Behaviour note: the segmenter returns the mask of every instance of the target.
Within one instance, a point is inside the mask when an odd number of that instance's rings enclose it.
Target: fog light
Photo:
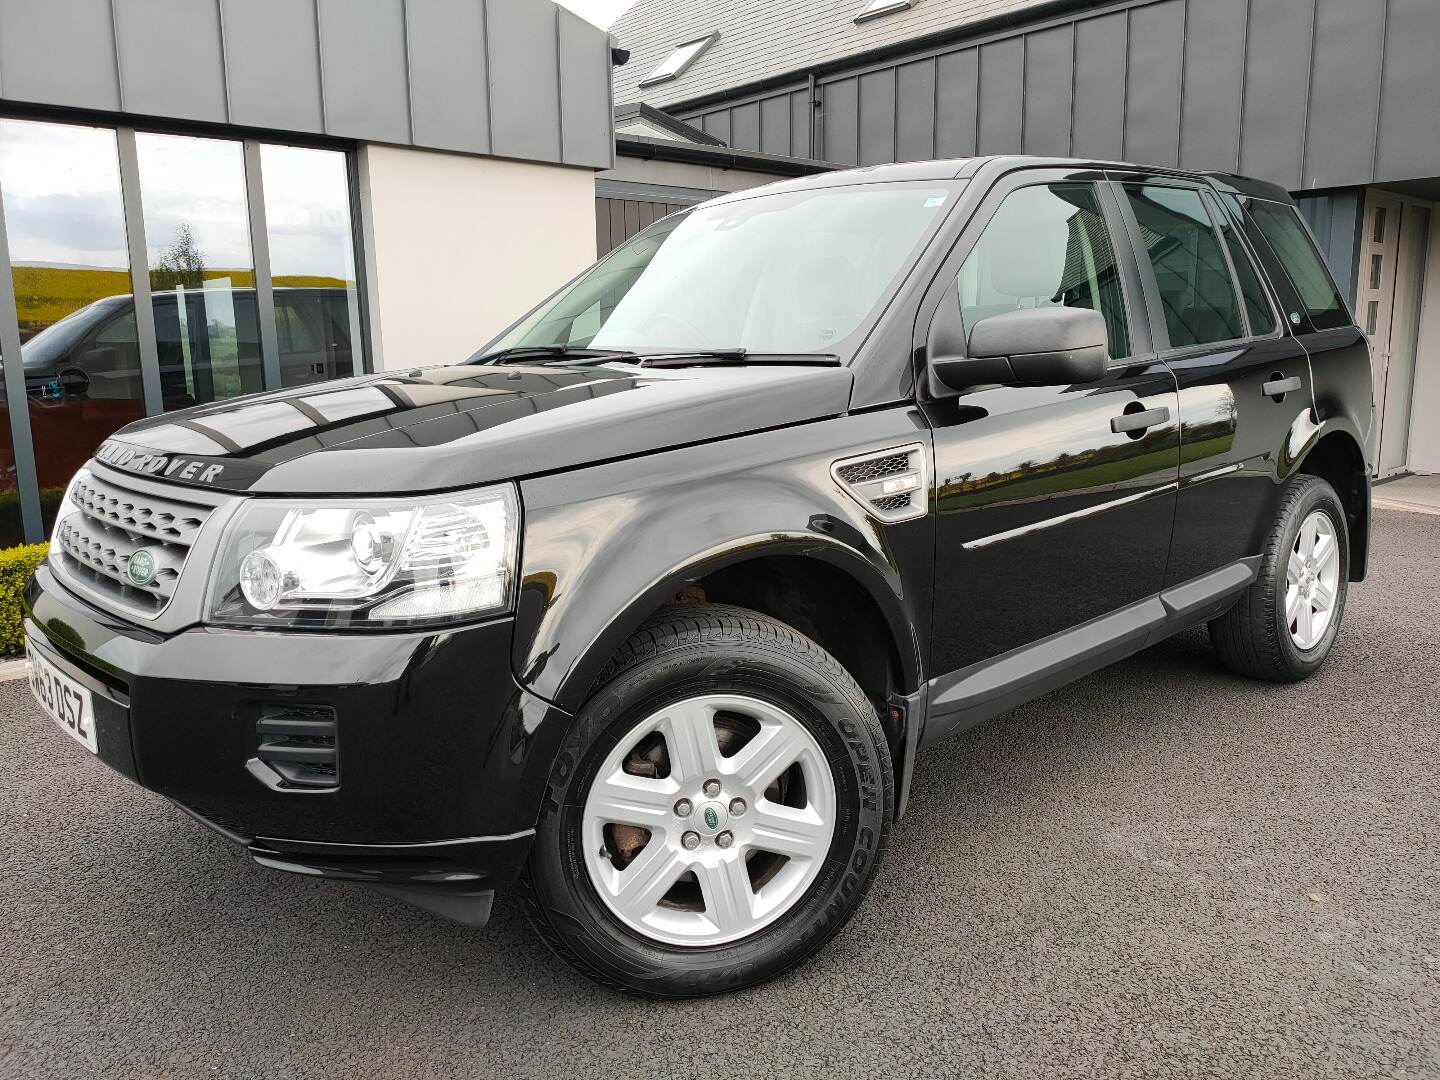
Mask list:
[[[241,590],[248,603],[258,610],[271,610],[280,600],[283,583],[283,574],[273,558],[260,549],[248,554],[242,562],[239,573]]]

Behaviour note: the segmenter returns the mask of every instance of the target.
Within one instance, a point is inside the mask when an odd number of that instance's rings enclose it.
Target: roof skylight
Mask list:
[[[676,46],[665,59],[638,84],[642,87],[673,80],[682,75],[719,36],[718,32],[713,32],[705,36]]]

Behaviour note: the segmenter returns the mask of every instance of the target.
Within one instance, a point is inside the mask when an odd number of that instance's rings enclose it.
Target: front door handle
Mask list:
[[[1110,426],[1113,433],[1125,433],[1142,430],[1165,423],[1169,420],[1171,414],[1167,406],[1140,411],[1124,413],[1111,419]]]
[[[1262,384],[1262,395],[1281,399],[1290,392],[1300,390],[1302,386],[1302,379],[1297,376],[1269,380]]]

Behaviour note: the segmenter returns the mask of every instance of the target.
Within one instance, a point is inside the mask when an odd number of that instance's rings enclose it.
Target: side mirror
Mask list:
[[[977,322],[965,344],[957,308],[943,304],[931,329],[928,356],[932,390],[956,391],[983,384],[1022,386],[1049,386],[1093,382],[1103,377],[1108,366],[1107,328],[1101,314],[1086,308],[1050,307],[1017,310],[994,315]]]

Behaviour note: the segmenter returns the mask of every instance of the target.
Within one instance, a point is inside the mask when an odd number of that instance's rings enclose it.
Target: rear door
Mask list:
[[[1165,175],[1111,174],[1138,254],[1156,348],[1177,379],[1180,428],[1179,480],[1173,544],[1164,584],[1175,585],[1257,553],[1274,517],[1280,485],[1312,426],[1310,372],[1304,349],[1282,330],[1274,302],[1238,229],[1207,185]]]
[[[1118,210],[1102,177],[1092,171],[1024,170],[1000,179],[977,210],[922,305],[920,321],[927,330],[939,303],[959,304],[967,332],[988,315],[1037,306],[1077,306],[1098,310],[1106,319],[1112,363],[1102,380],[1080,385],[1040,387],[989,386],[922,403],[934,437],[937,528],[936,575],[932,667],[937,675],[960,671],[1078,626],[1160,592],[1170,543],[1178,453],[1177,404],[1174,378],[1151,350],[1138,281],[1124,241]]]

